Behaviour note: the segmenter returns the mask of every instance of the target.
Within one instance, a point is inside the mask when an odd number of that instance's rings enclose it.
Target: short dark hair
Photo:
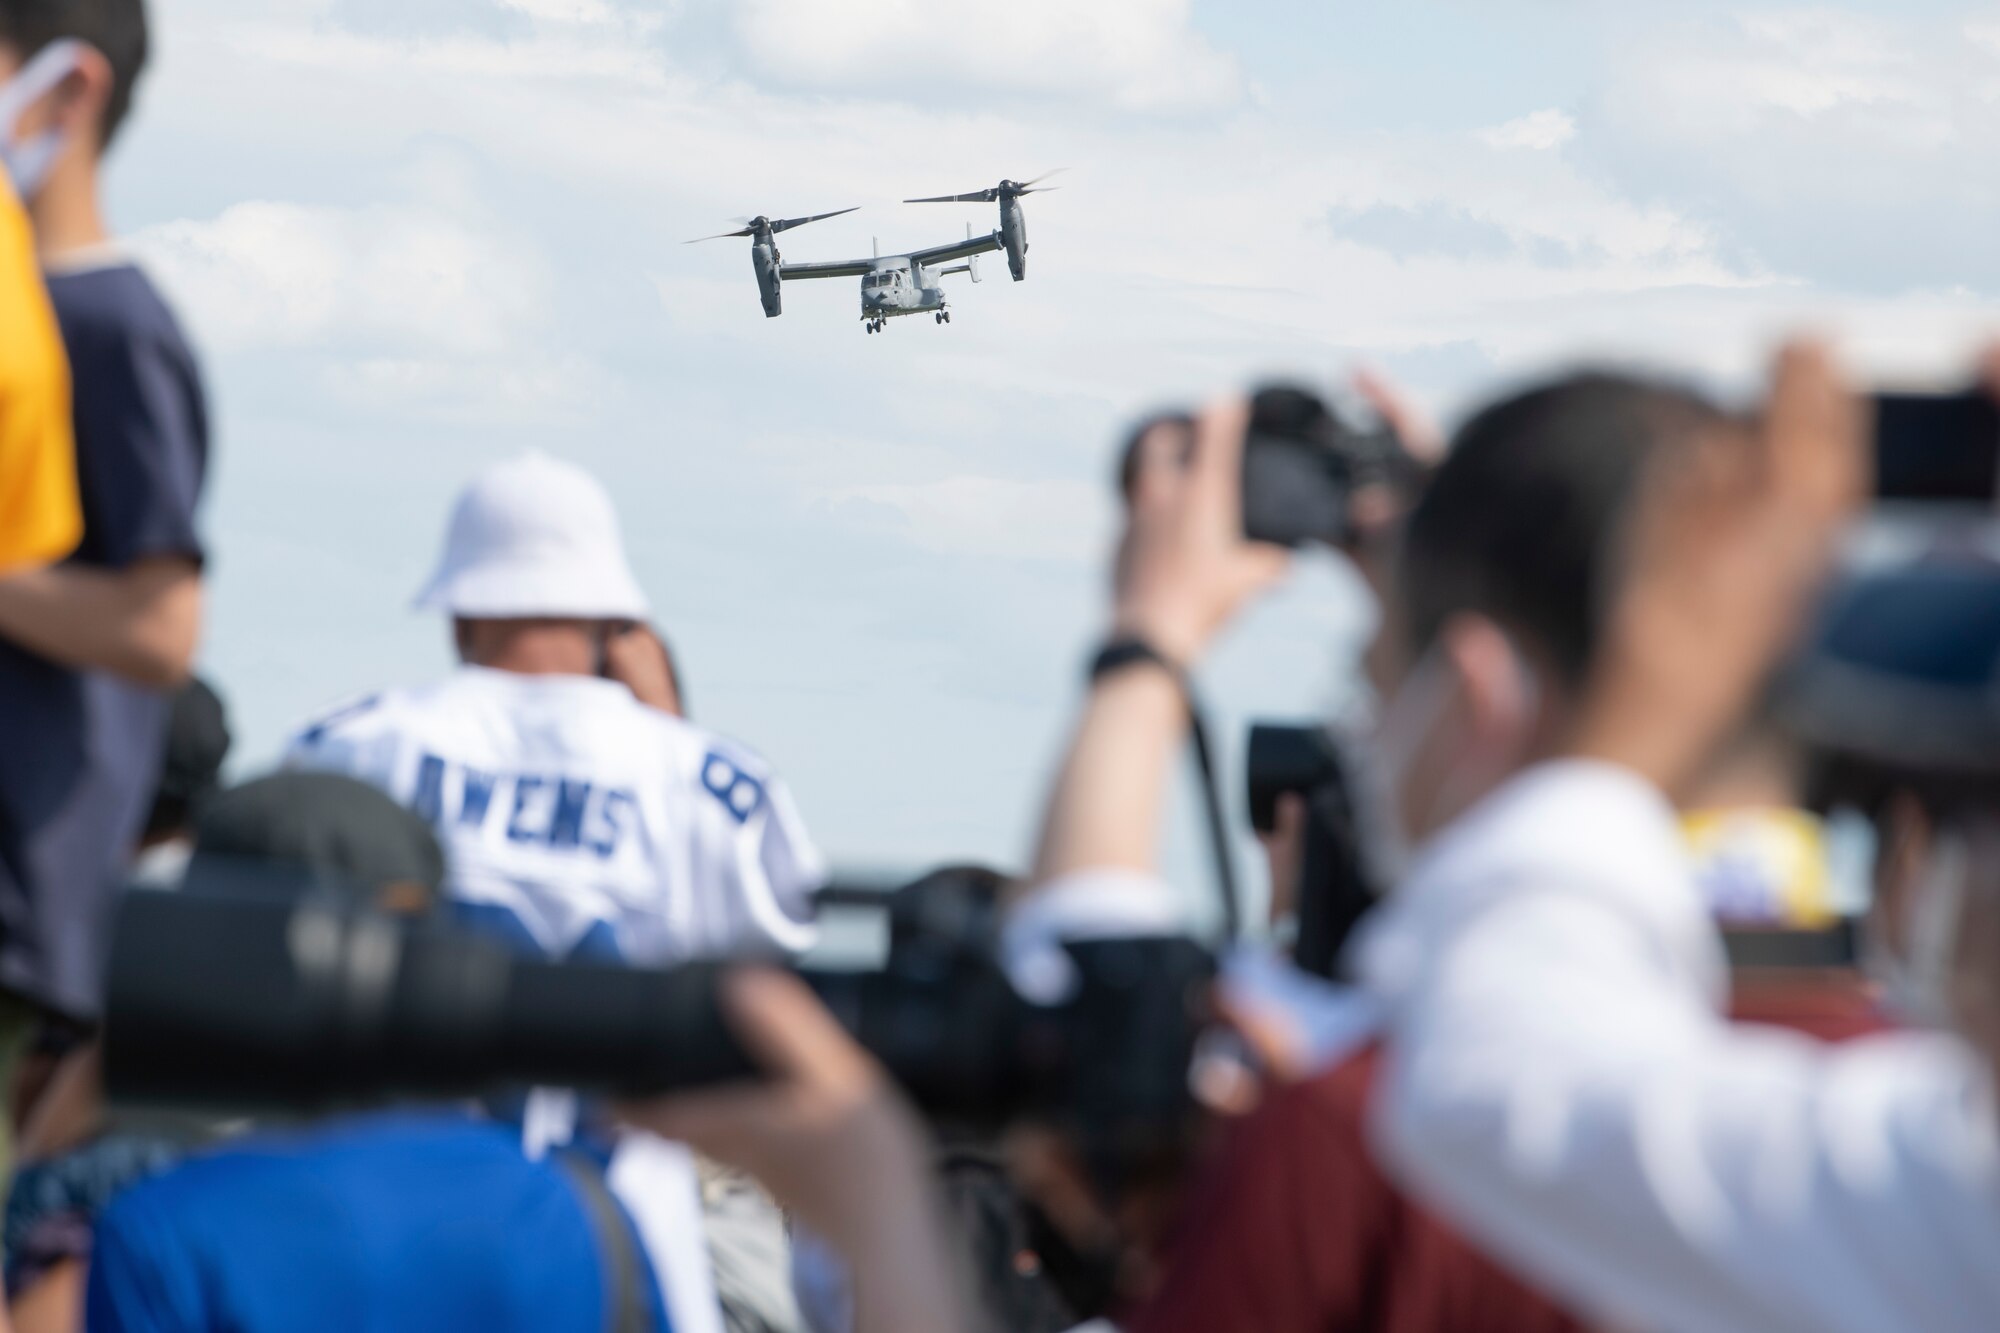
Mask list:
[[[1523,639],[1523,648],[1540,653],[1568,686],[1582,681],[1598,648],[1605,586],[1624,516],[1659,448],[1729,422],[1725,413],[1689,389],[1619,373],[1596,371],[1572,374],[1518,393],[1485,408],[1464,425],[1411,515],[1404,537],[1398,590],[1410,645],[1418,653],[1429,647],[1452,616],[1468,612],[1485,616]]]
[[[13,46],[24,61],[55,41],[73,38],[87,43],[104,55],[113,73],[113,85],[100,128],[100,147],[109,144],[130,110],[134,88],[145,66],[150,46],[144,0],[0,0],[0,42]]]

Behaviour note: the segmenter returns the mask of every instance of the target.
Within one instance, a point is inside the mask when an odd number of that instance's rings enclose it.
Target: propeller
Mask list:
[[[998,185],[980,191],[952,195],[907,199],[902,202],[990,202],[1005,198],[1016,198],[1029,193],[1040,192],[1061,188],[1057,186],[1044,186],[1039,183],[1068,169],[1057,168],[1027,181],[1002,180]]]
[[[754,236],[763,231],[774,233],[784,231],[797,226],[854,211],[860,206],[804,217],[788,219],[771,219],[760,215],[754,218],[736,218],[730,220],[741,224],[739,229],[694,239],[683,243],[695,243],[711,239]]]

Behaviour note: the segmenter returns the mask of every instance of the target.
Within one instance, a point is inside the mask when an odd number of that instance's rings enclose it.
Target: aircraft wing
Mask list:
[[[779,270],[781,279],[787,280],[865,276],[877,266],[875,260],[858,260],[797,263],[782,263]]]
[[[999,250],[1003,248],[998,232],[994,232],[981,236],[974,236],[965,240],[914,252],[908,256],[913,263],[928,267],[986,252]]]

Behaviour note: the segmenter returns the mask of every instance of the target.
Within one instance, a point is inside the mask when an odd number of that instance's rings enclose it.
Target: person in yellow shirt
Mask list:
[[[51,562],[68,555],[82,537],[83,525],[75,467],[69,373],[58,328],[44,287],[29,222],[4,173],[0,173],[0,571]]]

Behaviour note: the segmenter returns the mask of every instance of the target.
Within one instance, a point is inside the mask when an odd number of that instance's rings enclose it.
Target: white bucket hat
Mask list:
[[[440,564],[415,603],[417,608],[472,618],[555,617],[610,620],[646,618],[649,606],[626,560],[615,510],[603,485],[582,469],[535,452],[484,470],[462,492],[454,508]]]

